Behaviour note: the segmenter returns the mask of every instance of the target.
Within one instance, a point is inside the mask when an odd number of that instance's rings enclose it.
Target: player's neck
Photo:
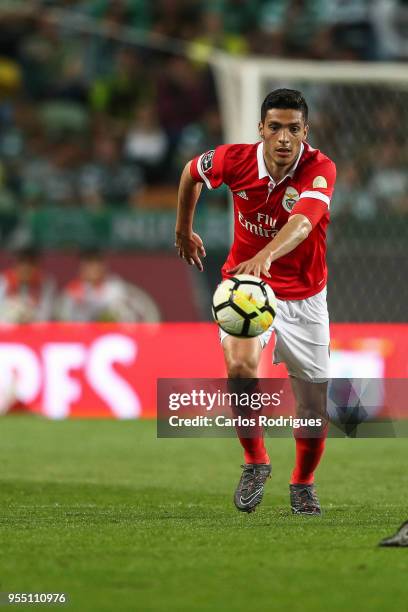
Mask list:
[[[283,166],[282,165],[278,165],[268,158],[268,157],[265,151],[264,155],[264,159],[266,168],[269,174],[276,183],[283,179],[289,172],[296,162],[296,160],[287,165]]]

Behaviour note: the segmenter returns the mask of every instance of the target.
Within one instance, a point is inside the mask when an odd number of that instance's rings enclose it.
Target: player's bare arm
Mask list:
[[[199,235],[193,232],[193,223],[195,208],[202,189],[202,183],[196,182],[192,177],[190,171],[190,162],[188,162],[185,167],[182,173],[179,185],[177,215],[175,234],[175,247],[177,248],[179,256],[183,259],[190,265],[196,265],[201,272],[203,267],[200,257],[206,257],[204,245]]]
[[[307,238],[312,229],[312,225],[307,217],[301,214],[296,214],[291,216],[286,224],[282,228],[271,242],[254,257],[241,263],[230,270],[229,273],[236,274],[252,274],[259,277],[262,275],[270,279],[269,269],[273,261],[289,253]]]

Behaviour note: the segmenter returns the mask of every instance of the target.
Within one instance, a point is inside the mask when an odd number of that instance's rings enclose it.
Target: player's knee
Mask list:
[[[313,414],[317,411],[311,406],[306,403],[303,403],[298,401],[296,407],[296,412],[297,416],[301,418],[306,419],[312,418]]]
[[[326,404],[321,402],[307,403],[297,402],[296,411],[297,416],[304,419],[312,419],[321,418],[325,419],[327,417]]]
[[[227,368],[228,378],[257,378],[257,364],[250,359],[242,360],[232,359],[227,362]]]

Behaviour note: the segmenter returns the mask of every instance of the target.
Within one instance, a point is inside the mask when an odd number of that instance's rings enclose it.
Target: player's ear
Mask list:
[[[258,125],[259,134],[261,139],[264,139],[263,126],[263,124],[261,120]]]
[[[304,128],[304,136],[303,140],[306,140],[308,135],[309,130],[309,126],[307,123]]]

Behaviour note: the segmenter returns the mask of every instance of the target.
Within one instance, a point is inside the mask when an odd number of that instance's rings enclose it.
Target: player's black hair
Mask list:
[[[263,124],[268,110],[273,108],[298,110],[302,112],[305,123],[307,125],[308,117],[308,106],[301,92],[297,90],[281,88],[273,91],[268,94],[262,104],[261,109],[261,120]]]

